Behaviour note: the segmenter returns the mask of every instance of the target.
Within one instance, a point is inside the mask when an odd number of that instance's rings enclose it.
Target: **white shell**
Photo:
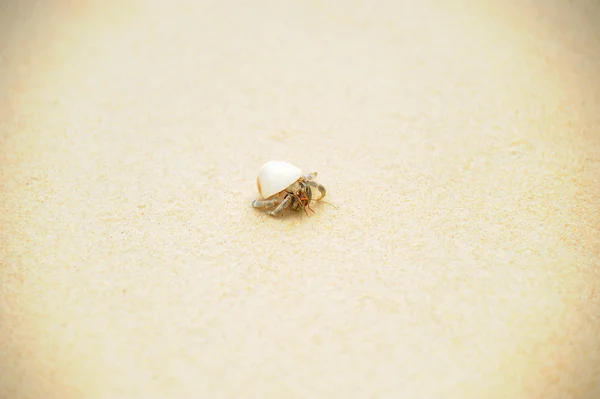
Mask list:
[[[282,191],[297,181],[302,175],[302,170],[295,166],[287,162],[279,161],[271,161],[264,164],[260,170],[257,177],[257,185],[259,193],[264,200]]]

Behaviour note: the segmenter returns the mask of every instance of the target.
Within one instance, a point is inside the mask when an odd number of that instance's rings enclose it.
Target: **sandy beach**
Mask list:
[[[0,399],[255,398],[592,399],[600,395],[600,5],[592,1],[346,1],[342,3],[315,1],[120,1],[31,1],[0,4]],[[257,197],[256,176],[262,163],[283,159],[319,176],[331,204],[313,203],[314,215],[291,211],[275,218],[250,206]]]

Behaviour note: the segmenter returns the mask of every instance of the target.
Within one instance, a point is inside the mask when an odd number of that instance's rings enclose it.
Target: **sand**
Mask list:
[[[0,398],[562,398],[600,398],[600,7],[595,1],[346,1],[342,3],[315,1],[106,1],[66,2],[17,2],[0,6]],[[314,216],[291,212],[277,219],[251,208],[258,168],[271,159],[288,161],[318,174],[331,204],[316,203]]]

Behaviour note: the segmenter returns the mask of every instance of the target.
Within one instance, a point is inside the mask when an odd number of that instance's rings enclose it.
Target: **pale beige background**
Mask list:
[[[0,213],[0,398],[600,398],[600,6],[595,1],[343,1],[231,1],[12,2],[1,5]],[[286,159],[308,170],[318,170],[336,208],[320,203],[311,218],[296,213],[276,220],[252,209],[256,171],[266,159]]]

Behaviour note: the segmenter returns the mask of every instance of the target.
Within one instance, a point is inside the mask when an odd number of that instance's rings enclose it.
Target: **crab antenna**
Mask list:
[[[332,206],[336,209],[340,209],[339,208],[331,203],[328,202],[321,199],[315,199],[314,201],[322,202],[328,204]]]

